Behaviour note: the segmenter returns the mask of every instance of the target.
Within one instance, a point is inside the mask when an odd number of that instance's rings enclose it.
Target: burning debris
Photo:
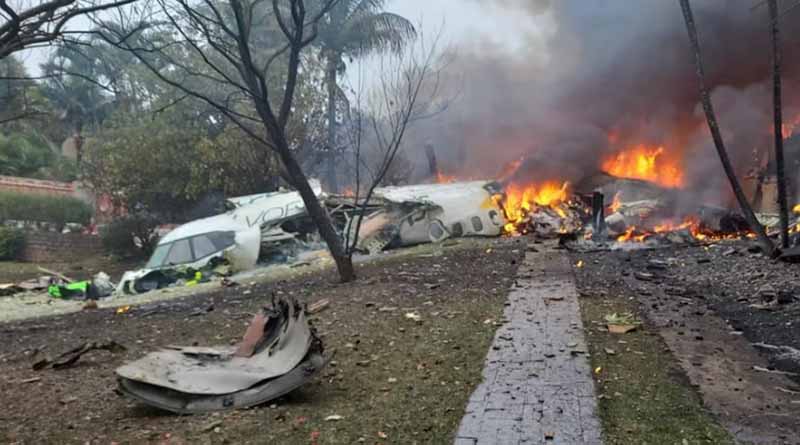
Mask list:
[[[191,414],[238,409],[262,404],[288,393],[309,381],[329,360],[323,353],[322,343],[308,323],[305,312],[297,302],[280,299],[255,317],[237,347],[172,347],[153,353],[117,369],[118,383],[122,393],[142,403],[179,414]]]
[[[523,186],[513,183],[505,187],[504,192],[494,197],[503,210],[507,222],[504,227],[505,233],[510,235],[533,233],[543,237],[552,238],[560,234],[577,232],[582,226],[582,219],[586,214],[585,208],[579,201],[572,199],[568,182],[560,183],[548,182],[541,185],[529,185]]]
[[[630,155],[622,154],[613,159],[614,166],[606,161],[607,173],[586,177],[579,184],[576,191],[571,188],[569,183],[547,182],[541,185],[520,186],[516,181],[506,186],[504,192],[496,197],[508,221],[503,230],[507,235],[532,234],[541,238],[553,238],[568,235],[580,245],[579,249],[653,247],[666,244],[700,242],[751,236],[744,218],[735,213],[722,208],[699,206],[683,211],[678,210],[680,175],[670,164],[658,168],[658,160],[663,150],[659,149],[652,152],[636,149]],[[606,206],[592,201],[607,196],[612,197]],[[626,177],[615,177],[611,173],[621,174]]]

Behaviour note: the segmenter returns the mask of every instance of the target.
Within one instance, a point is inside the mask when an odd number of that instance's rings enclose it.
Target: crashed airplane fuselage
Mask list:
[[[193,221],[176,228],[162,238],[144,268],[140,270],[125,272],[117,288],[118,292],[135,293],[153,290],[163,284],[161,271],[180,268],[198,270],[221,260],[228,263],[232,271],[242,271],[254,268],[258,260],[262,243],[279,243],[294,240],[295,234],[283,230],[281,224],[306,217],[306,209],[298,192],[276,192],[232,198],[227,201],[233,209],[225,213]],[[317,196],[321,195],[320,184],[316,181],[311,184]]]
[[[372,253],[382,250],[389,246],[408,246],[432,242],[440,242],[452,237],[473,236],[501,236],[506,220],[496,198],[502,191],[498,183],[491,181],[474,181],[457,183],[417,185],[377,188],[371,198],[358,232],[358,247]],[[344,233],[352,237],[358,224],[358,213],[363,201],[347,196],[331,196],[325,203],[339,221],[344,221]]]
[[[276,245],[295,240],[297,233],[284,230],[287,223],[297,228],[297,222],[308,217],[305,206],[298,192],[276,192],[228,199],[234,209],[226,213],[190,222],[175,229],[162,238],[144,269],[125,273],[117,288],[120,293],[135,293],[148,291],[164,286],[163,272],[177,269],[198,270],[222,260],[229,265],[232,273],[255,268],[263,245]],[[501,236],[506,220],[496,198],[502,191],[498,183],[490,181],[474,181],[460,183],[419,185],[377,188],[371,198],[359,228],[358,248],[373,253],[391,246],[407,246],[432,242],[440,242],[452,237],[473,236]],[[327,207],[340,231],[348,241],[353,237],[363,202],[344,195],[324,196],[317,181],[312,185],[317,195]]]

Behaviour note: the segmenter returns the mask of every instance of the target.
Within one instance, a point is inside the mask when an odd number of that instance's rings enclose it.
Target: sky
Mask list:
[[[511,53],[516,53],[532,41],[543,41],[551,27],[547,15],[533,19],[512,7],[498,8],[495,1],[479,0],[391,0],[387,6],[387,10],[397,13],[416,23],[421,22],[431,33],[444,24],[445,41],[460,48],[471,49],[490,43],[507,50]]]
[[[423,32],[431,36],[442,30],[442,46],[467,51],[479,51],[482,45],[492,45],[494,49],[504,49],[511,55],[519,54],[534,42],[540,42],[544,46],[544,40],[552,28],[549,18],[546,14],[538,18],[525,17],[513,8],[498,8],[494,1],[482,0],[390,0],[387,6],[387,10],[404,16],[416,24],[422,23]],[[37,50],[18,53],[32,74],[38,74],[38,67],[47,57],[47,50]],[[541,54],[545,57],[543,48]]]

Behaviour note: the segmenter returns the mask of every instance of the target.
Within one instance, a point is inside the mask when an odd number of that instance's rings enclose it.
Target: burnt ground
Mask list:
[[[463,241],[454,246],[440,246],[408,256],[391,256],[358,266],[359,281],[349,284],[337,284],[331,270],[272,284],[226,288],[210,294],[137,307],[119,316],[112,310],[88,311],[62,316],[0,325],[0,398],[4,405],[0,413],[0,441],[15,443],[160,443],[183,444],[224,443],[450,443],[462,416],[467,399],[480,380],[483,363],[524,248],[522,240]],[[210,415],[177,416],[133,403],[115,394],[114,368],[161,346],[173,344],[208,345],[234,343],[240,338],[254,313],[270,300],[273,291],[308,303],[329,297],[331,305],[312,319],[334,361],[310,383],[268,406]],[[30,365],[41,356],[60,353],[86,341],[111,339],[129,348],[120,354],[98,351],[83,356],[73,368],[33,371]],[[418,324],[404,315],[413,311],[423,318]],[[344,416],[340,421],[324,421],[330,415]]]
[[[686,376],[697,392],[685,397],[700,397],[711,416],[725,426],[736,440],[747,443],[800,443],[800,389],[798,376],[784,373],[798,373],[797,362],[782,359],[772,351],[754,347],[755,342],[800,349],[800,266],[772,261],[752,251],[752,245],[745,242],[726,242],[709,246],[674,246],[662,249],[621,252],[572,253],[574,262],[583,261],[582,267],[576,269],[579,289],[583,295],[584,316],[591,315],[589,336],[602,346],[593,350],[593,361],[604,369],[597,379],[601,410],[605,410],[604,428],[619,431],[623,437],[637,426],[623,425],[614,420],[631,402],[630,396],[649,401],[678,400],[671,391],[685,384]],[[633,311],[644,323],[636,333],[614,336],[604,332],[603,313]],[[636,355],[645,356],[651,348],[653,369],[633,372],[631,362]],[[646,387],[650,379],[666,382],[656,387]],[[650,377],[663,368],[667,370],[667,377]],[[656,413],[666,419],[682,411]],[[714,443],[713,432],[709,429],[707,443]],[[655,333],[660,334],[656,340],[649,338]]]

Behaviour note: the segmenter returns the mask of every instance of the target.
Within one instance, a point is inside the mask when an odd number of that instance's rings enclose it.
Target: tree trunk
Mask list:
[[[288,174],[291,178],[294,186],[300,193],[310,217],[316,225],[320,235],[326,243],[336,264],[339,275],[342,282],[349,282],[356,279],[351,257],[346,254],[341,238],[336,231],[326,209],[324,209],[314,192],[300,166],[292,155],[285,143],[277,143],[279,154],[283,162]]]
[[[706,86],[704,70],[697,32],[689,0],[679,0],[682,9],[695,59],[696,73],[698,79],[700,96],[714,144],[724,170],[740,207],[749,226],[755,233],[764,252],[771,257],[776,257],[779,252],[766,234],[763,227],[758,221],[739,183],[727,153],[716,119],[709,92]]]
[[[777,0],[768,0],[769,13],[771,22],[773,67],[773,94],[774,116],[775,157],[780,224],[780,235],[781,245],[784,249],[789,247],[788,218],[787,186],[785,176],[783,141],[781,69],[781,58],[779,23]]]
[[[327,173],[326,173],[329,191],[333,193],[338,192],[338,181],[336,175],[336,157],[335,153],[336,141],[336,106],[337,84],[337,65],[339,57],[335,52],[327,52],[326,79],[328,98],[327,110],[328,118],[327,153],[326,166]]]
[[[438,164],[435,150],[432,144],[426,144],[425,148],[427,157],[429,170],[429,174],[430,178],[434,179],[438,179],[439,173]]]

